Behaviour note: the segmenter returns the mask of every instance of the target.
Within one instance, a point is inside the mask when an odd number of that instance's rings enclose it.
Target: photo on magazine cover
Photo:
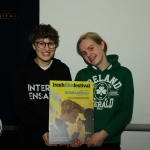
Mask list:
[[[86,142],[94,132],[94,117],[93,96],[93,84],[92,82],[80,81],[52,81],[51,79],[50,84],[50,88],[49,109],[49,143],[52,144],[71,144],[72,140],[77,138],[81,140],[82,142],[83,143],[87,143]]]

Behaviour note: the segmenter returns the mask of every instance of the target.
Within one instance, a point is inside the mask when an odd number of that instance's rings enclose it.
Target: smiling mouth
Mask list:
[[[88,59],[90,60],[88,61],[93,62],[91,61],[95,60],[96,56],[94,56]]]
[[[42,53],[42,55],[47,56],[51,55],[50,54],[50,52],[44,52],[46,53]]]

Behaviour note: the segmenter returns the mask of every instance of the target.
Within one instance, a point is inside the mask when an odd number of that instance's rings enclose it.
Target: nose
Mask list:
[[[87,52],[87,57],[89,58],[91,56],[91,52]]]
[[[45,50],[49,50],[50,48],[49,47],[49,43],[45,43],[46,45],[45,46]]]

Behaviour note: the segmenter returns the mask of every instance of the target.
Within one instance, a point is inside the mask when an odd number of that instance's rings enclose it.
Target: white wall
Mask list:
[[[60,45],[56,52],[56,58],[60,59],[64,62],[70,67],[72,76],[74,80],[74,78],[78,70],[79,70],[86,66],[81,57],[78,56],[76,52],[76,43],[80,35],[84,33],[89,31],[93,31],[99,33],[106,42],[108,46],[108,54],[119,54],[119,60],[123,66],[125,66],[131,70],[134,78],[135,94],[134,111],[133,115],[132,124],[150,124],[150,108],[149,110],[150,102],[149,96],[150,74],[150,66],[149,68],[150,61],[149,56],[150,52],[150,15],[150,0],[40,0],[40,23],[50,24],[59,31],[60,37]],[[140,145],[143,145],[144,150],[149,150],[145,148],[145,144],[150,147],[150,135],[145,132],[127,132],[127,131],[123,133],[122,142],[123,150],[126,150],[128,146],[133,145],[132,150],[141,150]],[[141,143],[138,137],[140,136],[142,138]],[[136,144],[132,144],[135,140]],[[147,141],[147,143],[143,143]],[[134,136],[131,138],[129,137]]]
[[[122,135],[121,144],[122,150],[150,150],[150,132],[146,132],[134,131],[124,131]]]

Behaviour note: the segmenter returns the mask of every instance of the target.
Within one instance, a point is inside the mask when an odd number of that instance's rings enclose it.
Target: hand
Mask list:
[[[43,133],[43,137],[42,135],[44,141],[47,146],[57,146],[57,144],[49,144],[49,135],[47,131],[44,135]]]
[[[81,132],[82,130],[83,125],[82,120],[79,120],[77,124],[79,134]]]
[[[59,146],[63,146],[70,147],[70,144],[59,144]]]
[[[103,144],[104,140],[108,137],[108,133],[104,130],[101,131],[96,133],[92,135],[90,139],[88,140],[86,144],[87,144],[87,147],[99,147]]]
[[[74,147],[78,147],[82,146],[82,142],[78,139],[74,139],[73,141],[72,139],[72,144],[69,146]]]

